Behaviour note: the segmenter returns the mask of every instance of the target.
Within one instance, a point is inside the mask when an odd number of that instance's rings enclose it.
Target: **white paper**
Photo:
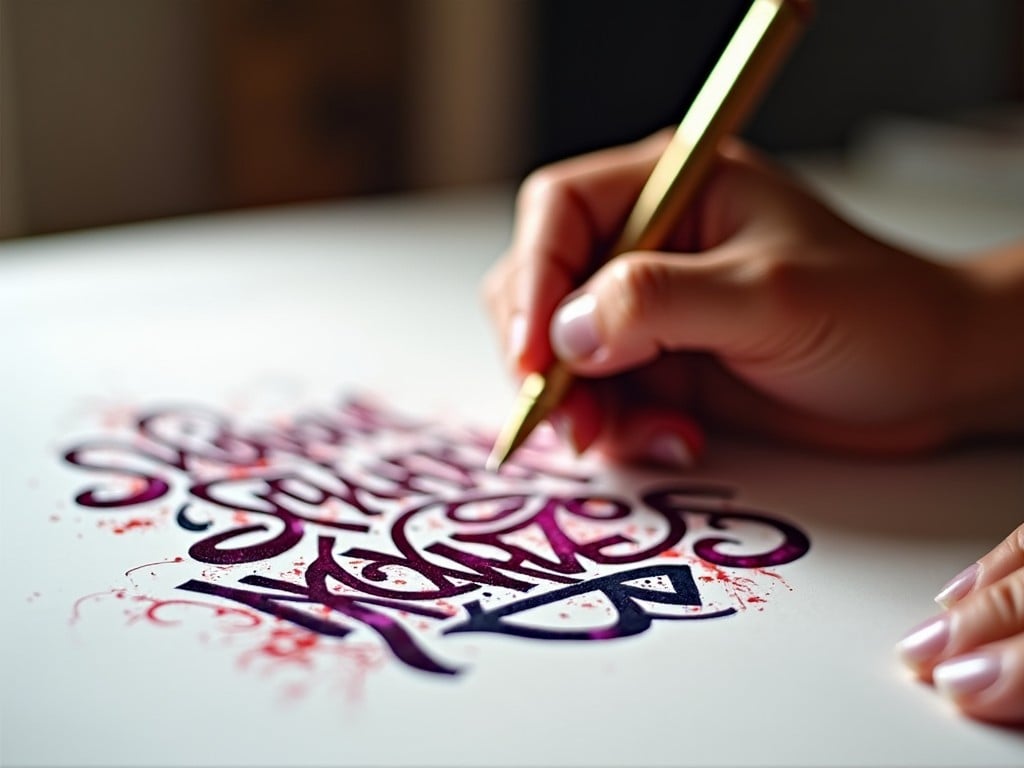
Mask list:
[[[1020,521],[1024,484],[1020,450],[981,449],[904,462],[853,462],[768,446],[713,441],[706,465],[690,473],[620,472],[546,448],[545,436],[502,478],[463,469],[481,458],[512,397],[476,296],[479,278],[507,241],[510,209],[504,194],[359,203],[158,223],[6,244],[0,254],[0,338],[5,355],[0,533],[3,585],[1,762],[12,765],[1018,765],[1024,757],[1019,734],[963,720],[900,668],[891,647],[909,627],[937,610],[930,600],[943,582],[1000,540]],[[267,579],[308,592],[314,581],[357,603],[290,605],[347,633],[316,631],[221,595],[181,588],[187,583],[268,591]],[[450,569],[437,578],[459,594],[441,599],[404,600],[400,592],[438,588],[422,572],[391,564],[374,583],[351,547],[397,557],[396,520],[413,509],[407,543],[423,560]],[[305,413],[344,432],[332,437],[307,425],[303,450],[277,450],[248,461],[255,433],[281,441]],[[517,569],[477,570],[430,550],[440,544],[493,561],[529,553]],[[323,536],[330,558],[365,585],[356,589],[314,572]],[[271,540],[290,545],[272,556],[229,564],[228,547],[255,547]],[[169,487],[149,501],[120,507],[88,507],[74,499],[91,488],[100,504],[159,488]],[[769,554],[787,545],[780,565],[717,565],[706,558]],[[350,405],[367,400],[420,426],[396,425]],[[217,418],[248,446],[221,433],[221,461],[209,444]],[[70,464],[63,456],[74,449],[85,464],[113,461],[121,473]],[[253,530],[198,552],[196,544],[247,526]],[[394,591],[385,604],[364,602],[372,585]],[[523,524],[490,546],[478,536]],[[171,445],[194,446],[177,469]],[[390,644],[380,628],[401,628],[402,642]],[[365,510],[342,500],[355,484]],[[686,520],[685,533],[671,533],[672,520]],[[444,516],[458,501],[463,521]],[[658,554],[627,562],[645,546]]]

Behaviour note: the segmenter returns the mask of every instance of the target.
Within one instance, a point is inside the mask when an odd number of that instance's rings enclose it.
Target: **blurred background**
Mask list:
[[[737,0],[0,0],[0,237],[13,237],[189,213],[470,184],[513,183],[537,164],[609,144],[632,140],[677,120],[748,2]],[[1002,192],[1024,196],[1024,0],[822,0],[815,23],[745,132],[752,142],[773,152],[843,155],[869,147],[886,163],[910,156],[932,125],[969,127],[969,132],[941,133],[938,144],[982,156],[993,146],[1001,149],[991,173],[1006,174],[1007,157],[1021,162]]]

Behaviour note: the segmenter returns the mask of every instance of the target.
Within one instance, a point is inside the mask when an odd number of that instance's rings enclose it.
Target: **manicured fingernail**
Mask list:
[[[650,459],[659,464],[674,468],[690,468],[693,464],[692,456],[685,443],[679,436],[669,433],[664,433],[653,438],[648,447],[647,452]]]
[[[916,667],[938,655],[946,645],[949,639],[950,625],[948,616],[942,615],[931,619],[919,625],[909,632],[897,645],[897,649],[904,662],[911,666]]]
[[[584,293],[576,297],[561,307],[554,316],[551,329],[551,341],[556,353],[563,360],[581,360],[592,356],[599,348],[601,343],[598,333],[594,316],[596,301],[593,295]]]
[[[525,348],[527,327],[525,314],[519,313],[515,313],[511,319],[508,327],[507,338],[507,358],[510,366],[513,368],[517,367],[518,361],[522,355]]]
[[[570,447],[577,456],[582,453],[575,435],[574,425],[572,420],[564,414],[556,412],[550,415],[548,419],[556,433],[562,441]]]
[[[946,584],[934,599],[941,606],[947,608],[960,600],[970,592],[976,581],[979,569],[979,563],[973,563],[962,571]]]
[[[936,666],[933,671],[933,678],[936,688],[943,694],[954,699],[979,693],[994,684],[1001,672],[1001,662],[998,655],[987,653],[977,653],[952,659]]]

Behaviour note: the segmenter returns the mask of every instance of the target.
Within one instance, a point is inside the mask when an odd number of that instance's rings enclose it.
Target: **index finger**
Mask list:
[[[506,271],[508,283],[504,288],[511,296],[506,317],[498,319],[506,331],[516,322],[523,337],[513,361],[520,374],[543,370],[554,360],[548,334],[552,315],[559,302],[591,272],[604,249],[610,246],[670,135],[665,132],[633,144],[592,153],[544,167],[530,175],[523,184],[518,197],[513,239],[506,257],[510,262]]]

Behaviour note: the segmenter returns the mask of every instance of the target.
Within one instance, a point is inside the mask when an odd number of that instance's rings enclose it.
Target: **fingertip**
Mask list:
[[[951,628],[951,621],[948,614],[939,614],[913,627],[897,644],[896,652],[904,664],[919,675],[927,674],[933,664],[950,642]]]
[[[645,457],[649,462],[672,469],[685,469],[692,468],[695,460],[685,441],[678,435],[671,432],[667,432],[657,435],[652,438],[645,452]]]
[[[705,441],[702,430],[696,422],[682,413],[653,410],[631,411],[621,415],[614,426],[602,438],[602,451],[612,459],[626,463],[646,464],[676,470],[690,469],[699,462],[704,453]]]
[[[945,585],[935,597],[934,601],[942,607],[947,609],[967,596],[973,589],[978,577],[980,566],[977,562],[970,565],[955,576]]]
[[[583,383],[577,382],[570,390],[557,409],[549,418],[557,434],[573,451],[578,456],[587,451],[597,438],[602,428],[599,407],[594,393]]]
[[[673,469],[691,469],[699,463],[704,453],[706,442],[703,431],[696,422],[681,414],[672,414],[670,418],[665,420],[653,435],[646,451],[646,458],[651,463]]]
[[[548,342],[546,329],[542,327],[524,311],[516,311],[508,323],[505,339],[505,358],[507,367],[515,377],[521,380],[531,373],[546,371],[556,359]]]
[[[567,446],[575,455],[579,456],[581,452],[578,442],[575,435],[575,422],[571,414],[562,408],[548,415],[548,421],[561,442]]]
[[[506,343],[505,350],[508,367],[516,373],[520,372],[522,365],[522,359],[526,348],[527,336],[527,319],[523,313],[517,311],[510,318],[506,332]]]
[[[980,652],[954,658],[937,665],[932,672],[932,678],[937,690],[952,701],[962,703],[967,702],[992,686],[1000,676],[1002,665],[998,654]]]
[[[577,293],[565,301],[555,310],[550,327],[550,340],[553,351],[562,361],[571,364],[591,359],[601,350],[602,344],[596,316],[596,297],[591,293]]]
[[[932,676],[937,691],[964,714],[976,719],[1006,724],[1024,724],[1024,640],[1019,639],[1008,645],[992,647],[944,661],[934,668]]]

